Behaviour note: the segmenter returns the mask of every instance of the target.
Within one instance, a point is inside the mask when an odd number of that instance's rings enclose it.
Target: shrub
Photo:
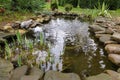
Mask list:
[[[99,2],[98,4],[99,4],[97,8],[99,10],[98,15],[100,16],[107,17],[111,17],[110,13],[108,12],[109,8],[109,7],[104,1],[101,6]]]
[[[52,3],[51,4],[51,10],[53,11],[59,8],[58,7],[58,6],[56,2]]]
[[[43,0],[0,0],[0,5],[3,5],[5,9],[9,10],[20,11],[24,10],[33,11],[44,9],[43,8],[45,4],[45,1]],[[7,4],[6,5],[6,3],[7,3]]]
[[[65,7],[65,11],[69,12],[70,11],[71,11],[73,7],[74,6],[70,4],[66,4]]]

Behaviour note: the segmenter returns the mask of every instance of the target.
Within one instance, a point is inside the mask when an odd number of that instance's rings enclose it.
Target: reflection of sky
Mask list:
[[[62,54],[63,56],[65,43],[69,38],[70,42],[72,42],[76,44],[74,45],[79,45],[81,46],[83,51],[85,54],[85,55],[89,56],[88,59],[89,60],[88,63],[88,68],[92,67],[91,62],[93,60],[94,56],[96,56],[97,45],[94,41],[94,40],[89,37],[90,32],[89,34],[88,29],[88,24],[83,22],[82,24],[79,20],[71,20],[73,21],[61,19],[57,18],[57,20],[51,20],[51,22],[43,26],[43,29],[36,27],[38,28],[35,28],[36,33],[40,31],[41,32],[45,31],[44,35],[47,40],[48,44],[50,45],[50,49],[51,55],[50,61],[49,61],[42,65],[40,66],[46,71],[51,69],[53,70],[57,70],[62,71],[62,65],[63,67],[62,61],[63,61],[61,57]],[[44,56],[40,55],[43,54],[44,54],[46,57],[45,52],[38,51],[39,57],[37,58],[38,62],[40,59],[41,61]],[[102,61],[97,62],[101,65],[101,68],[105,68],[104,61],[100,60]],[[99,51],[101,55],[105,54],[103,53],[103,49],[99,49],[101,50]],[[90,52],[90,54],[87,53]],[[77,35],[77,39],[76,37]],[[76,41],[78,42],[75,42]]]

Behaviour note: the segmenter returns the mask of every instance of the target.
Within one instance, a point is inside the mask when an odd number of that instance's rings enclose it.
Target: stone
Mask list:
[[[106,50],[108,54],[112,54],[110,53],[115,54],[120,54],[120,44],[109,44],[105,46],[105,50]]]
[[[21,35],[26,33],[28,31],[23,29],[19,29],[14,32],[18,33],[16,32],[18,31]]]
[[[50,16],[46,16],[44,19],[45,23],[46,22],[50,21]]]
[[[43,23],[44,19],[45,18],[38,18],[37,17],[36,22]]]
[[[73,73],[62,73],[55,71],[50,71],[46,72],[44,79],[45,80],[80,80],[80,78],[77,74]]]
[[[120,73],[120,68],[119,69],[118,67],[117,72]]]
[[[96,19],[96,23],[105,23],[106,22],[105,18],[101,17],[99,17]]]
[[[105,36],[106,35],[102,36],[99,38],[99,41],[105,43],[106,41],[110,41],[111,37],[111,35],[107,35]]]
[[[117,42],[115,41],[109,40],[111,41],[105,41],[105,45],[110,44],[117,44]]]
[[[26,76],[24,76],[19,80],[40,80],[38,76],[34,75],[30,75]]]
[[[120,33],[116,33],[116,32],[112,35],[112,39],[120,43]]]
[[[120,25],[120,17],[117,17],[115,21],[117,25]]]
[[[120,80],[120,74],[112,70],[105,70],[106,73],[112,77],[112,80]]]
[[[10,78],[10,73],[13,69],[13,64],[10,62],[6,60],[0,58],[0,80],[9,80]]]
[[[107,28],[105,32],[107,34],[113,34],[114,32],[112,28]]]
[[[95,37],[99,38],[103,36],[110,36],[110,34],[97,34],[99,33],[95,34]]]
[[[3,25],[3,30],[8,30],[6,31],[13,29],[10,23],[6,24],[4,27]]]
[[[28,68],[29,67],[25,65],[20,67],[19,67],[14,70],[13,69],[13,73],[11,79],[12,80],[21,80],[21,76],[22,78],[27,72]]]
[[[44,73],[43,71],[36,67],[34,67],[30,70],[30,74],[29,75],[38,77],[38,79],[41,79],[43,77]]]
[[[37,26],[41,26],[42,24],[38,22],[34,21],[32,25],[29,27],[33,28]]]
[[[95,76],[91,76],[85,79],[88,80],[112,80],[112,77],[107,74],[103,73],[102,73],[100,74],[99,74]]]
[[[94,24],[89,26],[91,29],[91,30],[95,32],[100,31],[105,31],[105,28],[102,27],[98,25]]]
[[[21,28],[20,27],[21,22],[19,21],[17,21],[12,24],[12,28],[17,29]]]
[[[109,54],[108,57],[109,60],[113,63],[117,65],[120,65],[120,55],[116,54]]]
[[[30,20],[21,22],[20,26],[22,27],[20,28],[29,28],[30,26],[31,24],[32,26],[33,20],[31,18]]]

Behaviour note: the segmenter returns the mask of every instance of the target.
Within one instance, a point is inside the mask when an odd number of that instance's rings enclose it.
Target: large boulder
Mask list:
[[[37,77],[40,79],[43,77],[44,73],[43,71],[36,67],[34,67],[30,70],[30,74],[29,75],[39,76]]]
[[[106,43],[104,42],[109,41],[111,40],[111,35],[106,35],[102,36],[99,38],[100,42]]]
[[[34,67],[29,70],[29,75],[25,75],[20,78],[20,80],[41,80],[44,74],[44,72],[39,69],[40,68]]]
[[[117,65],[120,65],[120,55],[118,54],[109,54],[108,57],[108,59],[112,62]]]
[[[31,18],[30,20],[21,22],[20,27],[23,28],[28,28],[33,24],[33,20]]]
[[[119,73],[112,70],[106,70],[105,72],[112,77],[113,80],[120,80],[120,74]]]
[[[77,74],[73,73],[62,73],[55,71],[50,71],[46,72],[44,79],[45,80],[80,80],[80,78]]]
[[[12,80],[21,80],[21,76],[22,77],[27,73],[28,67],[29,66],[24,65],[24,66],[16,68],[13,72],[11,79]]]
[[[0,58],[0,80],[9,80],[10,78],[10,74],[8,74],[12,71],[13,67],[13,64],[10,62],[6,60]]]
[[[87,80],[113,80],[112,77],[107,74],[103,73],[99,74],[95,76],[92,76],[85,79]]]
[[[41,80],[37,77],[39,76],[33,75],[28,75],[21,77],[21,79],[19,80]]]
[[[107,53],[111,54],[109,53],[116,54],[120,54],[120,44],[109,44],[105,46],[105,50],[107,51]]]
[[[101,31],[105,32],[105,28],[102,27],[98,25],[94,24],[89,26],[90,27],[92,31],[97,32],[97,31]]]
[[[100,34],[96,33],[95,36],[97,38],[99,38],[103,36],[112,36],[109,34]]]
[[[120,43],[120,33],[115,33],[112,35],[112,39]]]

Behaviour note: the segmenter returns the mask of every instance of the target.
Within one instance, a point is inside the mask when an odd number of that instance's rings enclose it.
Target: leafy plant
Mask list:
[[[43,46],[44,44],[44,37],[42,33],[40,33],[40,46]]]
[[[59,8],[58,7],[58,6],[56,2],[52,3],[51,4],[51,10],[54,11]]]
[[[108,13],[109,7],[107,4],[106,5],[104,1],[101,6],[100,2],[98,2],[98,7],[96,7],[94,8],[99,10],[98,15],[98,16],[109,17],[111,18],[111,16],[109,12]]]
[[[17,62],[19,67],[22,66],[22,56],[19,54]]]
[[[65,7],[65,11],[67,11],[68,12],[72,10],[73,6],[70,4],[66,4]]]
[[[20,33],[18,32],[20,31],[17,31],[16,35],[18,43],[21,44],[22,42],[22,37]]]
[[[12,54],[12,52],[7,42],[5,40],[5,59],[10,59],[12,56],[11,52]]]

